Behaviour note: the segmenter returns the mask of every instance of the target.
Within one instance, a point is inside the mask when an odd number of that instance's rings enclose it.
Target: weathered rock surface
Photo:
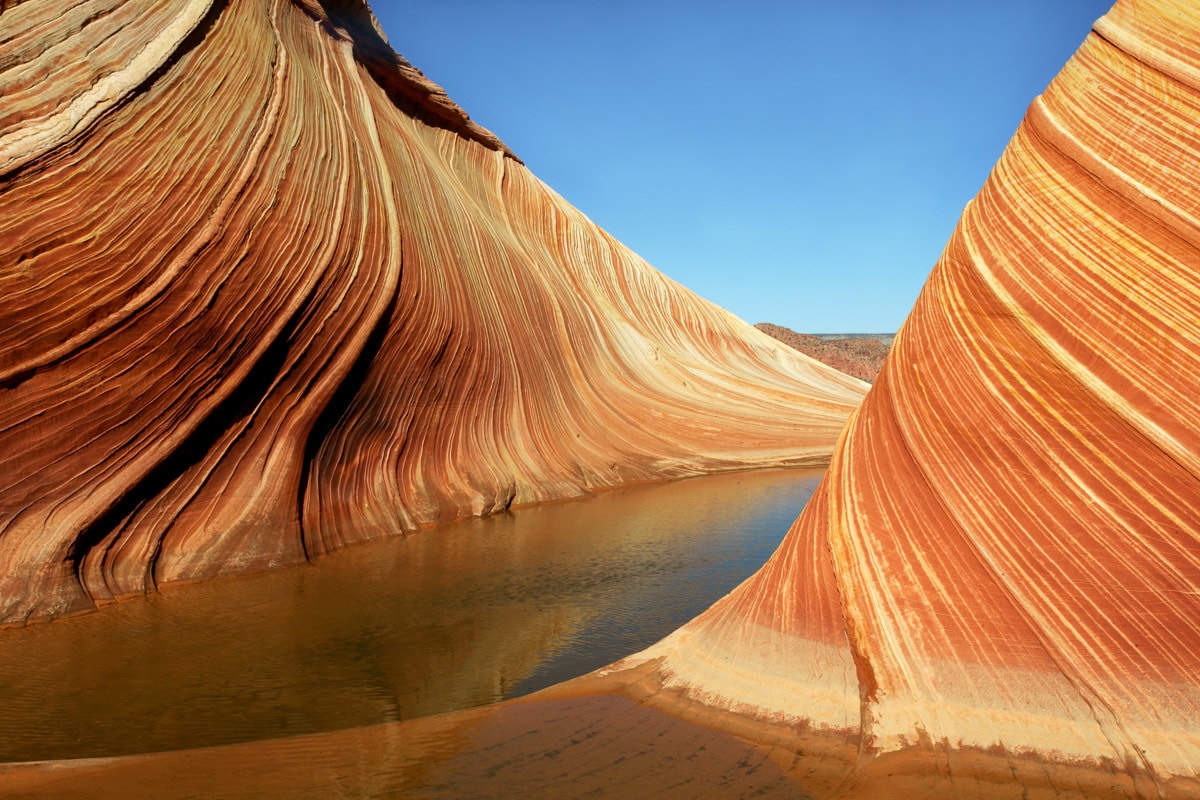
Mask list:
[[[839,444],[823,485],[766,568],[709,611],[640,658],[653,662],[664,683],[705,706],[852,737],[860,746],[859,766],[884,753],[927,753],[949,782],[981,754],[1003,763],[1027,758],[1094,769],[1105,785],[1082,792],[1094,796],[1200,796],[1200,255],[1200,8],[1190,2],[1118,2],[1029,112],[980,194],[969,206],[896,341],[882,373]],[[1074,791],[1046,772],[1016,781]]]
[[[889,351],[889,342],[878,336],[840,336],[836,338],[825,338],[815,335],[798,333],[788,328],[770,323],[756,323],[756,328],[793,348],[853,377],[872,383],[876,380]]]
[[[364,3],[327,0],[155,0],[32,0],[5,8],[0,22],[0,624],[52,617],[149,590],[158,585],[298,562],[350,542],[525,503],[580,495],[600,487],[750,466],[821,462],[866,387],[784,347],[660,275],[557,196],[385,43]]]

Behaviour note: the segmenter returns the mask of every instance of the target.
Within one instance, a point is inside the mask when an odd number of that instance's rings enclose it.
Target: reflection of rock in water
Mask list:
[[[55,616],[176,582],[295,563],[355,541],[537,501],[580,496],[598,488],[749,466],[822,463],[865,387],[785,348],[662,276],[555,195],[382,41],[363,2],[166,0],[149,5],[42,0],[8,5],[0,22],[0,321],[0,624]]]
[[[411,718],[494,702],[503,698],[505,684],[521,680],[588,619],[591,610],[561,602],[535,608],[513,601],[457,603],[450,596],[477,577],[468,572],[443,571],[445,586],[430,587],[412,570],[385,568],[403,555],[367,545],[360,557],[317,570],[290,571],[182,588],[147,602],[127,603],[93,614],[6,632],[0,674],[0,761],[88,757],[188,748],[322,731]],[[382,558],[382,564],[369,564],[366,557]]]
[[[316,732],[424,716],[486,704],[584,674],[655,642],[722,596],[768,558],[821,476],[821,470],[775,470],[728,474],[621,489],[578,502],[550,504],[349,548],[297,569],[175,588],[141,602],[122,603],[97,613],[4,632],[0,680],[0,761],[86,757],[180,749]]]

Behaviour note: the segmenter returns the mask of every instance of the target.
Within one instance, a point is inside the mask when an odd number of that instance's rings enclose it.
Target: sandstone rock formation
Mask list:
[[[0,786],[24,796],[69,796],[97,780],[156,797],[186,776],[212,794],[236,785],[241,796],[272,796],[303,786],[415,797],[571,795],[901,797],[1200,797],[1200,346],[1200,31],[1200,7],[1177,0],[1120,0],[1030,111],[981,192],[968,208],[902,331],[878,381],[839,442],[826,480],[777,553],[760,572],[692,623],[652,648],[603,672],[511,704],[413,723],[196,752],[0,770]]]
[[[614,485],[750,466],[823,461],[865,387],[787,349],[660,275],[538,181],[520,162],[386,45],[364,3],[347,0],[31,0],[5,6],[0,26],[0,624],[52,617],[180,581],[296,563],[352,541]]]
[[[756,328],[795,349],[845,373],[870,383],[875,382],[889,351],[890,337],[883,338],[872,336],[849,336],[833,338],[823,338],[815,335],[798,333],[788,328],[770,323],[756,323]]]
[[[765,569],[701,617],[644,655],[667,687],[710,707],[845,735],[857,743],[859,767],[882,754],[905,752],[925,759],[968,796],[980,762],[1014,783],[1094,796],[1200,796],[1200,253],[1200,8],[1191,2],[1122,0],[1105,16],[1026,117],[980,194],[968,207],[905,325],[874,388],[848,425],[822,487]],[[1064,782],[1049,764],[1073,764],[1081,771]]]
[[[733,593],[661,643],[598,674],[490,711],[208,753],[170,754],[106,763],[112,776],[167,783],[185,769],[207,787],[297,782],[401,787],[410,797],[602,795],[747,796],[1010,798],[1200,798],[1200,391],[1200,197],[1192,189],[1200,172],[1200,7],[1172,0],[1120,0],[1031,109],[980,194],[970,205],[900,333],[879,379],[845,430],[823,484],[769,563]],[[13,770],[13,786],[79,786],[96,767],[80,764],[73,771]],[[343,746],[355,759],[330,754]]]

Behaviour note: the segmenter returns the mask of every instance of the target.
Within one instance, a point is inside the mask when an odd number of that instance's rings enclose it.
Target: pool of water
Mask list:
[[[522,695],[595,669],[650,645],[709,606],[765,562],[820,481],[822,470],[776,470],[730,474],[613,491],[580,501],[531,508],[350,548],[298,569],[174,588],[84,616],[0,632],[0,761],[71,758],[179,749],[337,729],[429,715]]]

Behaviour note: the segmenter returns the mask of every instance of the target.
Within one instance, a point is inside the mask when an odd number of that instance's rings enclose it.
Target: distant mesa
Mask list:
[[[788,328],[770,323],[756,323],[756,328],[791,347],[840,371],[872,384],[877,377],[886,358],[894,334],[831,334],[819,335],[798,333]]]

